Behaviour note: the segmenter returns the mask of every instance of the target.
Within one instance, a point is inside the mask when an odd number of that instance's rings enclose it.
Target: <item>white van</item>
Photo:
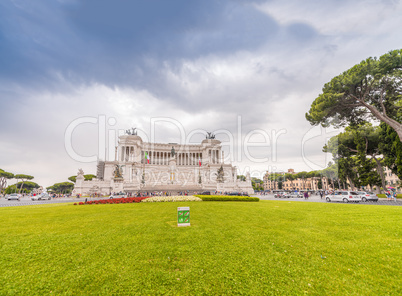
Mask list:
[[[109,197],[109,199],[118,198],[125,198],[129,196],[127,194],[123,192],[118,192],[120,193],[111,194]]]
[[[361,198],[358,192],[352,191],[335,191],[334,193],[326,196],[326,200],[327,202],[336,201],[341,201],[346,203],[351,202],[357,202],[361,201]]]

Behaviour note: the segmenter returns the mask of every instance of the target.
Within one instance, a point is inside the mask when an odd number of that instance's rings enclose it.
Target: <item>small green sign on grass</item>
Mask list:
[[[190,207],[178,207],[177,209],[178,221],[178,225],[179,227],[184,226],[190,226]]]

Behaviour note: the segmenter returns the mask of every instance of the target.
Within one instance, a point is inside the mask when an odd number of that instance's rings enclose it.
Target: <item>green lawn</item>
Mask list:
[[[309,203],[281,201],[261,201],[256,203],[230,202],[199,202],[153,203],[75,206],[71,204],[59,204],[0,208],[0,295],[238,295],[402,295],[401,258],[401,207],[343,204]],[[191,226],[178,228],[176,224],[177,206],[191,206]]]

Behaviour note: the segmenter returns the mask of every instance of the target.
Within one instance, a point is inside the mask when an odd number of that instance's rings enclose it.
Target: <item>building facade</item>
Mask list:
[[[267,172],[264,176],[264,190],[284,190],[288,191],[303,190],[312,190],[314,191],[319,190],[318,186],[321,181],[321,185],[320,187],[324,190],[332,190],[333,187],[326,177],[316,177],[301,179],[302,178],[297,178],[293,180],[286,179],[284,172],[278,173],[271,173]],[[385,167],[384,170],[385,181],[387,186],[395,188],[398,192],[402,192],[401,188],[401,184],[400,180],[389,168]],[[362,190],[371,191],[375,190],[379,192],[380,189],[379,186],[375,186],[374,185],[372,189],[371,186],[367,186],[360,188],[351,188],[350,184],[346,184],[348,189],[353,190]],[[279,178],[271,178],[271,174],[279,175],[283,176],[281,181],[276,180]],[[293,169],[289,169],[287,173],[290,174],[296,174]],[[279,185],[280,181],[282,184],[281,189]]]
[[[320,187],[324,190],[328,190],[332,189],[326,177],[319,177],[303,178],[305,179],[300,178],[296,178],[292,180],[285,177],[286,172],[276,173],[271,173],[267,172],[264,176],[264,190],[287,190],[285,191],[314,190],[312,191],[320,190],[319,183],[321,183]],[[281,181],[276,180],[279,178],[271,178],[271,174],[275,174],[276,176],[281,175],[282,179]],[[295,175],[294,169],[288,169],[287,174]],[[280,187],[279,183],[282,183]]]
[[[402,193],[402,186],[401,181],[396,174],[394,174],[387,166],[386,168],[385,166],[384,171],[385,182],[388,188],[389,187],[395,188],[398,193]]]
[[[114,161],[98,161],[97,178],[89,181],[84,180],[84,172],[80,169],[78,173],[74,190],[74,194],[89,194],[94,193],[109,194],[113,192],[124,192],[135,193],[141,191],[153,192],[157,191],[180,192],[186,191],[197,192],[207,191],[230,192],[245,192],[249,194],[253,193],[250,177],[248,173],[245,181],[237,180],[237,167],[224,163],[224,156],[220,142],[211,134],[198,145],[182,145],[175,143],[166,144],[145,142],[133,132],[119,137],[118,145],[116,149]]]
[[[398,187],[401,185],[400,180],[396,174],[392,173],[392,172],[387,166],[384,170],[385,180],[387,185],[393,187]]]

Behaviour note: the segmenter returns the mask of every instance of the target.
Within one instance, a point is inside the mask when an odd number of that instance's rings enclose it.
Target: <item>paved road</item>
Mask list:
[[[17,206],[23,206],[32,205],[45,204],[60,203],[64,203],[69,202],[71,203],[76,202],[85,201],[85,198],[56,198],[49,200],[32,201],[29,197],[23,197],[19,200],[21,201],[12,200],[8,201],[4,197],[0,198],[0,207]],[[87,200],[95,200],[97,199],[91,198]]]
[[[326,203],[326,201],[324,197],[321,199],[319,195],[313,195],[308,198],[309,199],[299,198],[274,198],[273,194],[268,194],[270,195],[252,195],[259,198],[262,200],[277,200],[288,201],[309,202],[322,202]],[[395,203],[395,201],[390,201],[386,199],[380,198],[378,202],[360,202],[358,203],[357,204],[370,205],[387,205],[398,206],[402,206],[402,200],[398,199]],[[357,203],[351,203],[349,204],[355,204]],[[330,202],[333,203],[338,203],[336,202]]]
[[[33,201],[28,197],[24,197],[19,201],[9,201],[4,198],[0,198],[0,207],[17,206],[25,206],[42,204],[63,203],[69,202],[71,203],[76,202],[85,201],[85,198],[56,198],[51,200],[37,201]],[[272,195],[252,195],[259,198],[263,200],[273,200],[286,201],[309,202],[326,202],[325,198],[321,199],[319,195],[318,196],[314,195],[310,197],[306,200],[303,198],[276,198]],[[379,199],[379,202],[360,202],[357,204],[370,205],[383,205],[402,206],[402,200],[393,201],[389,201],[385,199]],[[88,198],[88,200],[105,199],[103,198]],[[336,203],[335,201],[331,203]],[[350,204],[355,204],[354,202]]]

